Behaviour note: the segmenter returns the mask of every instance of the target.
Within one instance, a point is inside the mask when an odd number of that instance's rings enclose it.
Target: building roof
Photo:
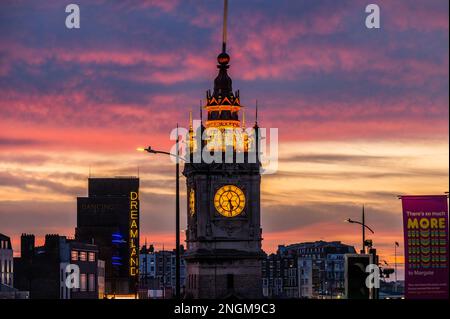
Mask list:
[[[0,233],[0,239],[1,241],[5,241],[9,244],[7,244],[7,249],[12,249],[12,247],[10,237],[9,237],[5,235]]]
[[[326,248],[334,248],[340,250],[346,250],[346,253],[354,253],[355,251],[354,247],[346,244],[344,244],[340,241],[333,241],[329,242],[320,240],[321,241],[309,242],[297,243],[284,246],[285,245],[281,245],[278,247],[278,251],[282,252],[297,251],[301,249],[305,249]]]

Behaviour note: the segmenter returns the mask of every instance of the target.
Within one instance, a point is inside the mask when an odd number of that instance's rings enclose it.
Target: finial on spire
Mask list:
[[[200,120],[202,123],[202,112],[203,114],[202,109],[202,103],[203,105],[202,100],[200,100],[199,108],[200,114]]]
[[[189,113],[189,129],[192,130],[193,126],[192,109]]]
[[[245,124],[245,110],[242,110],[242,128],[246,129],[245,128],[246,125]]]

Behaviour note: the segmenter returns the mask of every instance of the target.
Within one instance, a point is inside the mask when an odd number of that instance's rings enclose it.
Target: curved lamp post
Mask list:
[[[349,218],[345,220],[345,222],[358,224],[362,226],[362,248],[361,253],[365,253],[365,245],[366,247],[365,240],[365,231],[366,227],[373,235],[374,233],[374,232],[370,227],[365,224],[365,216],[364,211],[364,207],[363,205],[362,215],[362,219],[361,223],[360,221],[353,220]]]
[[[180,190],[179,183],[179,160],[187,161],[183,157],[179,156],[179,150],[178,146],[179,140],[177,137],[176,146],[176,155],[169,152],[156,150],[152,149],[150,145],[146,148],[137,148],[137,151],[146,152],[153,154],[163,154],[176,157],[176,213],[175,211],[176,219],[176,278],[176,290],[175,295],[178,300],[180,297],[180,264],[181,266],[180,257],[180,193],[179,188]]]

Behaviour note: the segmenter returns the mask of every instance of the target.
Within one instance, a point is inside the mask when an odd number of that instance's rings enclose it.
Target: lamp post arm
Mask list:
[[[176,158],[183,160],[185,163],[186,161],[187,160],[183,157],[169,152],[163,151],[154,150],[149,148],[147,148],[144,150],[150,153],[159,154],[164,154],[175,157]]]
[[[356,223],[365,227],[366,228],[374,234],[374,232],[370,227],[366,225],[361,223],[362,222],[352,220],[348,220],[348,222],[352,223]]]
[[[374,233],[374,232],[369,226],[365,225],[364,225],[368,230],[372,232],[373,235]]]

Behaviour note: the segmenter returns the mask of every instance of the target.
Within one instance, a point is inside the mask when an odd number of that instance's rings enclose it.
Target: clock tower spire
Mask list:
[[[236,148],[237,135],[233,135],[233,153],[244,152],[243,162],[217,162],[185,163],[183,173],[186,177],[187,185],[187,229],[186,234],[187,250],[184,256],[187,267],[185,298],[262,298],[262,282],[261,263],[264,253],[261,248],[262,232],[260,225],[260,164],[258,159],[252,162],[249,155],[248,136],[244,133],[244,150]],[[215,131],[218,136],[213,135],[204,143],[210,152],[224,154],[226,150],[225,131],[231,129],[235,132],[240,132],[245,124],[238,119],[241,108],[239,91],[233,92],[232,81],[228,74],[230,58],[227,52],[227,33],[228,1],[224,0],[224,14],[222,51],[217,58],[218,74],[214,81],[213,91],[207,90],[206,103],[203,107],[208,113],[204,129]],[[233,160],[237,160],[237,156],[233,156]]]

